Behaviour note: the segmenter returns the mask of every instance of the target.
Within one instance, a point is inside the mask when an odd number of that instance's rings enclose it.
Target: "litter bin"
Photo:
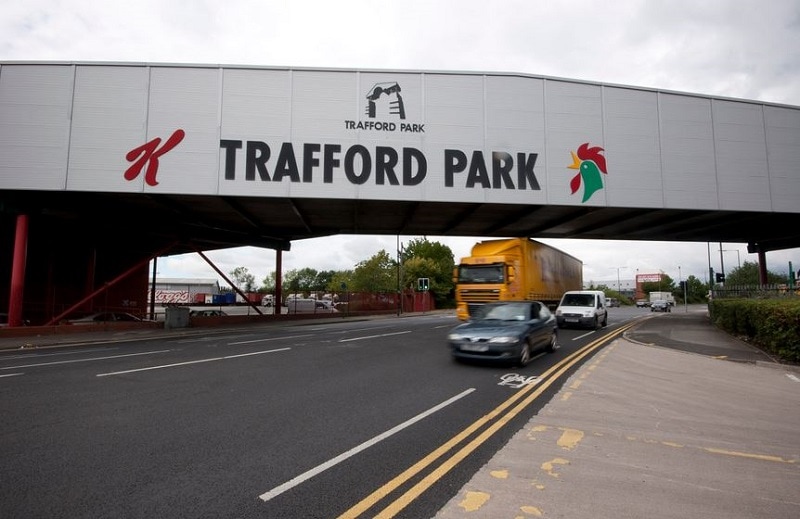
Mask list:
[[[168,306],[165,310],[165,322],[164,329],[183,328],[189,327],[190,320],[189,317],[190,310],[188,307],[174,306]]]

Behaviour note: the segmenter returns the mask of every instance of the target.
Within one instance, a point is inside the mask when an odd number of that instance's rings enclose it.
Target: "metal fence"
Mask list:
[[[800,298],[800,284],[795,286],[793,289],[786,284],[772,284],[768,285],[723,285],[712,288],[711,294],[712,298],[719,299],[771,299]]]

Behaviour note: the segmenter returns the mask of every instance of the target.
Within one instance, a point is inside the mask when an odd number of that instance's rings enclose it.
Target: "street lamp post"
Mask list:
[[[737,254],[737,263],[739,268],[741,268],[740,253],[741,252],[737,249],[735,250],[729,249],[725,250],[720,251],[722,252],[736,252]]]
[[[617,289],[618,297],[621,296],[621,290],[620,273],[620,269],[624,268],[628,268],[624,266],[620,266],[618,267],[613,267],[610,269],[616,269],[617,271]]]

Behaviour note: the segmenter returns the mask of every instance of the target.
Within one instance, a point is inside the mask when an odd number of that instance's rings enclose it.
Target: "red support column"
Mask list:
[[[768,271],[766,261],[766,253],[759,248],[758,252],[759,274],[759,283],[762,285],[766,285],[768,282],[768,277],[767,273]]]
[[[275,276],[276,286],[275,300],[273,303],[273,311],[274,315],[280,315],[282,303],[282,252],[280,249],[276,249],[276,278]]]
[[[15,245],[14,245],[10,295],[9,304],[9,310],[8,327],[22,326],[23,322],[22,316],[24,287],[27,253],[28,231],[28,215],[18,215],[16,223]]]

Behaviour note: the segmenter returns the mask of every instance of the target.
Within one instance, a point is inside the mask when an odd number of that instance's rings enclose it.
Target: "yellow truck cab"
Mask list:
[[[582,285],[582,261],[550,246],[527,238],[512,238],[478,242],[472,249],[470,257],[463,257],[454,271],[455,292],[458,318],[466,321],[473,309],[489,302],[504,301],[537,300],[554,310],[564,291],[581,289]]]

